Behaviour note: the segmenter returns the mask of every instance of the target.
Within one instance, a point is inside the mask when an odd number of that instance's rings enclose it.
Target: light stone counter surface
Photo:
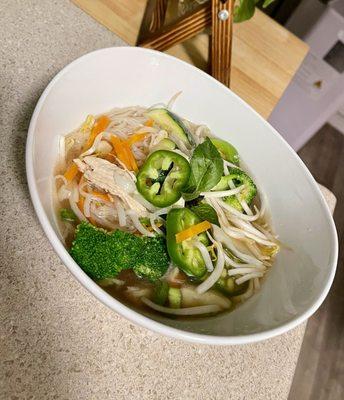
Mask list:
[[[133,325],[104,306],[79,285],[56,256],[41,229],[30,201],[25,176],[24,153],[28,124],[37,100],[50,79],[65,65],[81,55],[98,48],[122,45],[124,43],[66,0],[0,0],[0,94],[1,152],[0,163],[1,217],[0,224],[1,263],[0,276],[0,353],[0,400],[36,399],[98,400],[113,399],[286,399],[289,390],[303,335],[304,325],[280,337],[257,344],[233,347],[221,347],[194,345],[162,337]]]

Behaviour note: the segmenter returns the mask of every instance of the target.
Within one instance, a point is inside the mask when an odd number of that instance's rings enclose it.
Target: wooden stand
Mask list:
[[[227,86],[230,87],[231,56],[233,24],[233,12],[234,0],[211,0],[199,6],[189,13],[180,18],[172,24],[164,26],[168,0],[148,0],[141,26],[137,42],[138,46],[155,49],[156,50],[163,51],[200,33],[211,24],[211,49],[210,47],[211,72],[212,76]]]

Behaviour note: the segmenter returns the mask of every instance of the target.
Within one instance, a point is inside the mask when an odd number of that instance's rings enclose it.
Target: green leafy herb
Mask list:
[[[185,193],[183,193],[183,197],[187,200],[192,200],[199,196],[200,192],[212,189],[220,180],[223,173],[223,161],[220,154],[209,138],[206,138],[205,141],[197,146],[194,151],[190,161],[191,168],[191,172]]]
[[[73,211],[70,209],[69,209],[64,208],[60,209],[60,216],[61,220],[69,222],[76,222],[77,220],[77,218]]]
[[[271,3],[275,1],[276,0],[265,0],[263,4],[263,8],[264,8],[268,7]]]
[[[234,8],[234,22],[242,22],[249,19],[253,17],[255,10],[256,1],[254,0],[239,0],[237,5]]]
[[[208,204],[204,203],[200,203],[200,204],[193,206],[190,208],[200,219],[205,220],[213,224],[219,225],[217,214],[213,207]]]
[[[247,20],[253,17],[255,10],[256,4],[260,2],[260,0],[238,0],[237,4],[234,8],[234,22],[242,22]],[[269,6],[274,0],[264,0],[263,3],[263,8],[265,8]]]

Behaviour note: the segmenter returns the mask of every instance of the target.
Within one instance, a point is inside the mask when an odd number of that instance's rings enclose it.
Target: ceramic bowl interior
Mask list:
[[[337,256],[337,239],[333,221],[327,206],[314,180],[300,159],[274,129],[243,101],[232,92],[205,73],[179,60],[158,52],[136,48],[108,48],[91,53],[73,62],[58,74],[45,90],[35,110],[30,126],[27,145],[27,175],[32,199],[39,219],[52,245],[66,266],[83,285],[105,304],[134,322],[163,334],[198,342],[222,344],[244,343],[264,339],[286,331],[300,323],[313,313],[325,298],[334,276]],[[191,321],[180,321],[162,316],[144,315],[122,304],[107,294],[88,277],[71,258],[59,239],[52,206],[52,176],[58,150],[58,137],[77,127],[87,114],[97,114],[116,106],[140,105],[147,106],[166,101],[178,91],[183,91],[175,105],[175,112],[192,121],[207,124],[216,135],[233,143],[268,199],[273,225],[281,241],[285,244],[259,292],[233,312]]]

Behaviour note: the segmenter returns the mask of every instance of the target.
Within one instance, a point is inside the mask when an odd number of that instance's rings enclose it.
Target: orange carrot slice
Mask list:
[[[145,136],[146,138],[148,134],[146,133],[138,133],[130,136],[127,140],[128,145],[130,146],[135,143],[138,142],[139,142],[145,139]]]
[[[207,221],[203,221],[180,232],[175,235],[176,239],[176,243],[181,243],[181,242],[201,233],[211,228],[211,223]]]

